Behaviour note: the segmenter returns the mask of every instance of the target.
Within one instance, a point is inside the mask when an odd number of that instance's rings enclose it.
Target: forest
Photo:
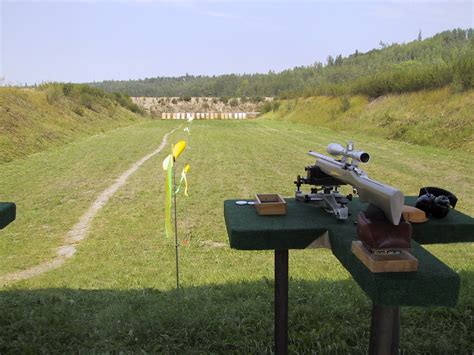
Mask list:
[[[200,96],[257,98],[267,96],[284,98],[329,95],[337,96],[352,94],[362,94],[372,98],[391,93],[411,92],[442,87],[449,85],[456,91],[463,91],[474,87],[474,35],[473,28],[445,31],[423,40],[420,32],[417,39],[411,42],[400,44],[396,43],[388,44],[381,41],[378,48],[364,53],[357,51],[345,57],[339,55],[327,57],[326,63],[316,62],[311,65],[295,67],[278,73],[271,71],[265,74],[230,74],[215,76],[188,75],[177,77],[159,77],[137,80],[107,81],[90,83],[90,85],[101,88],[109,92],[119,92],[134,96],[163,97],[181,97]]]

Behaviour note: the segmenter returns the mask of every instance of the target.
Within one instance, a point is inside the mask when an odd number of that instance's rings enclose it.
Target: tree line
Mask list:
[[[265,74],[230,74],[215,76],[188,75],[177,77],[163,77],[147,78],[139,80],[106,81],[89,84],[111,92],[125,93],[131,96],[168,97],[210,96],[221,97],[246,97],[251,98],[269,96],[284,98],[304,96],[362,94],[372,97],[377,97],[385,94],[407,92],[442,87],[448,85],[459,91],[474,88],[474,32],[472,28],[445,31],[423,41],[420,33],[417,39],[411,42],[402,44],[395,43],[391,44],[380,42],[380,47],[364,53],[357,51],[346,57],[340,55],[328,57],[325,63],[319,62],[306,66],[300,66],[277,73],[270,71]]]

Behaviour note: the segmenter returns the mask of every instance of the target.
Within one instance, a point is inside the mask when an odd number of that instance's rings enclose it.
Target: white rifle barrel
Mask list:
[[[317,158],[316,164],[323,172],[356,188],[361,202],[371,203],[382,210],[389,221],[394,225],[398,225],[401,218],[404,202],[404,195],[400,190],[371,179],[364,173],[359,173],[353,169],[348,168],[341,163],[330,157],[311,151],[308,154]]]

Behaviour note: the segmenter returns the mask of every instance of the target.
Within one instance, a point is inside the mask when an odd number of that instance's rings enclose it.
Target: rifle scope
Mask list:
[[[335,156],[339,156],[342,155],[348,158],[351,158],[361,162],[366,163],[368,162],[370,158],[369,154],[363,151],[352,150],[344,148],[342,145],[335,143],[330,143],[327,148],[327,152],[331,155]],[[350,144],[348,147],[351,146]]]

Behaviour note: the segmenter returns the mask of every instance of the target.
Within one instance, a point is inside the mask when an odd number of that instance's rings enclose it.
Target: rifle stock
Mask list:
[[[330,157],[311,151],[308,153],[317,158],[316,163],[324,173],[333,177],[354,187],[357,191],[360,198],[361,202],[371,203],[382,210],[389,221],[394,225],[398,225],[401,218],[404,202],[404,196],[401,191],[390,186],[371,179],[361,170],[356,167],[342,163]]]

